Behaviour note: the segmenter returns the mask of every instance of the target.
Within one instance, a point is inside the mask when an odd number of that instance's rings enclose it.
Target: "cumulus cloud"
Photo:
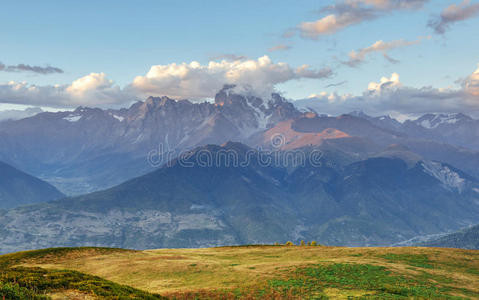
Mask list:
[[[270,94],[274,89],[275,85],[289,81],[306,78],[319,79],[331,77],[333,73],[330,68],[324,68],[317,70],[311,69],[307,64],[295,68],[283,62],[274,63],[267,55],[254,60],[250,59],[229,61],[228,60],[212,61],[205,65],[195,62],[152,66],[146,75],[136,77],[129,88],[139,95],[166,95],[175,98],[201,99],[211,97],[226,84],[234,84],[240,87],[245,87],[261,96]]]
[[[9,103],[42,106],[70,108],[78,106],[92,106],[103,107],[120,106],[130,103],[135,100],[151,96],[167,96],[178,99],[189,99],[194,100],[211,98],[226,84],[234,84],[238,92],[246,92],[255,94],[262,97],[269,97],[274,90],[276,85],[293,80],[330,78],[333,74],[330,68],[313,69],[306,65],[294,67],[282,62],[275,63],[266,55],[255,60],[242,57],[230,60],[212,61],[204,65],[197,62],[162,65],[155,65],[143,76],[138,76],[123,89],[118,86],[103,73],[92,73],[76,80],[69,84],[39,86],[23,82],[11,81],[0,85],[0,103]]]
[[[370,82],[368,86],[368,92],[373,93],[380,93],[385,90],[390,90],[390,89],[399,87],[403,84],[399,81],[399,74],[395,73],[393,73],[390,78],[384,77],[381,78],[379,82]]]
[[[12,65],[6,66],[5,64],[1,63],[0,64],[0,71],[9,72],[31,72],[44,75],[58,73],[63,73],[65,72],[61,69],[56,67],[48,66],[44,67],[38,66],[34,66],[26,64],[22,64]]]
[[[282,44],[278,44],[280,45],[276,45],[268,49],[269,52],[283,51],[290,50],[292,47],[288,45]]]
[[[333,34],[350,26],[381,17],[393,11],[404,10],[413,10],[421,8],[429,0],[344,0],[321,9],[326,15],[316,21],[308,22],[304,22],[297,25],[302,37],[315,39],[323,35]]]
[[[428,24],[429,27],[433,28],[436,33],[440,34],[444,34],[447,29],[453,24],[457,22],[469,19],[479,15],[479,3],[471,4],[469,0],[465,0],[457,5],[453,4],[445,8],[438,17],[431,19]]]
[[[394,73],[389,77],[383,77],[377,82],[371,82],[365,91],[360,95],[339,95],[336,93],[330,93],[324,92],[312,95],[307,99],[296,101],[297,105],[303,107],[312,107],[316,112],[337,115],[353,111],[363,111],[370,114],[375,115],[389,114],[393,115],[404,114],[419,114],[433,112],[467,112],[472,114],[479,115],[479,67],[474,73],[462,80],[460,88],[445,88],[423,87],[419,88],[404,86],[400,80],[399,74]]]
[[[0,102],[7,103],[59,107],[75,107],[80,105],[101,106],[105,106],[119,104],[132,100],[129,94],[121,89],[110,80],[106,78],[105,73],[92,73],[74,81],[68,85],[58,85],[38,86],[22,82],[11,81],[5,84],[0,84]]]
[[[367,56],[376,53],[381,53],[385,59],[392,63],[398,63],[399,61],[392,58],[388,55],[389,51],[399,48],[405,47],[418,44],[422,41],[420,39],[413,41],[409,41],[400,39],[402,40],[394,40],[389,42],[385,42],[381,40],[377,41],[368,47],[356,50],[352,50],[349,54],[349,60],[342,62],[342,63],[351,67],[356,67],[365,62]]]
[[[478,97],[479,99],[479,65],[478,63],[478,67],[475,72],[474,72],[464,80],[460,81],[465,92],[472,97]]]

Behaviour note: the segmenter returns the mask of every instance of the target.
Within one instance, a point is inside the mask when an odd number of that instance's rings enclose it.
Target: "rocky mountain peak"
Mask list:
[[[473,121],[474,120],[470,117],[461,113],[452,113],[448,114],[425,114],[413,122],[427,129],[434,129],[444,125],[452,125],[457,124],[463,122]]]
[[[276,93],[273,93],[269,99],[263,99],[257,96],[237,93],[234,89],[235,85],[226,85],[215,95],[215,104],[219,109],[228,119],[236,120],[243,132],[249,135],[252,130],[272,128],[276,123],[289,119],[298,117],[302,114],[296,109],[294,105]]]
[[[150,107],[159,107],[168,105],[172,105],[176,104],[177,100],[172,99],[166,96],[156,97],[150,96],[145,100],[144,105]]]

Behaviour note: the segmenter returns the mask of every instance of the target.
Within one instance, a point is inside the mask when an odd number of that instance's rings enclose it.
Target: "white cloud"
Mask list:
[[[360,95],[356,96],[348,94],[346,95],[339,95],[336,93],[328,93],[324,92],[311,95],[309,99],[299,100],[295,103],[302,107],[310,107],[314,109],[319,113],[324,113],[336,115],[354,111],[363,111],[370,114],[375,115],[389,114],[393,115],[408,114],[417,114],[433,112],[466,112],[479,116],[479,67],[477,70],[461,82],[461,88],[442,88],[424,87],[418,88],[405,86],[400,82],[399,74],[394,73],[389,77],[383,77],[377,82],[373,82],[369,83],[368,88]]]
[[[130,87],[136,93],[144,95],[166,95],[175,98],[199,99],[211,97],[226,84],[233,84],[250,89],[260,95],[270,95],[276,84],[298,79],[309,78],[318,79],[330,77],[332,73],[331,69],[325,68],[318,70],[313,70],[307,65],[294,68],[283,62],[274,63],[267,55],[254,60],[251,59],[212,61],[205,65],[196,62],[153,66],[145,76],[136,77]]]
[[[99,106],[106,106],[124,103],[131,100],[127,93],[123,91],[110,80],[107,79],[105,73],[92,73],[74,81],[69,85],[60,85],[38,86],[29,84],[25,82],[19,82],[11,81],[5,84],[0,84],[0,102],[31,105],[61,107],[75,107],[80,105]]]
[[[193,100],[211,98],[226,84],[235,84],[238,90],[246,91],[262,96],[270,96],[276,85],[287,81],[307,78],[318,79],[330,77],[333,71],[329,68],[315,70],[306,65],[294,67],[282,62],[274,63],[267,55],[254,60],[242,57],[235,59],[224,59],[220,61],[211,61],[205,65],[195,62],[152,66],[145,76],[136,76],[132,83],[123,88],[118,86],[103,73],[93,73],[77,79],[70,84],[39,86],[30,84],[26,82],[11,82],[0,84],[0,103],[11,103],[28,105],[71,108],[81,106],[111,107],[127,104],[139,98],[144,98],[148,96],[167,96],[179,99],[187,98]]]
[[[414,41],[400,40],[394,40],[389,42],[385,42],[381,40],[377,41],[371,45],[365,48],[359,49],[356,51],[354,50],[349,53],[349,60],[342,63],[351,67],[355,67],[359,65],[365,61],[367,56],[373,53],[379,52],[389,61],[393,63],[399,62],[388,55],[388,52],[395,49],[409,46],[419,44],[422,38],[420,38]]]
[[[341,30],[348,26],[359,23],[363,21],[363,17],[359,15],[348,13],[343,14],[339,15],[330,14],[316,21],[312,22],[304,22],[300,24],[300,29],[303,37],[316,38],[321,35],[333,34],[340,30]]]
[[[374,82],[370,82],[368,86],[368,92],[373,93],[379,94],[385,90],[389,90],[391,89],[400,87],[402,85],[400,81],[399,80],[399,74],[395,73],[393,73],[390,78],[384,77],[382,77],[378,83]]]
[[[79,96],[83,96],[84,94],[94,90],[111,88],[113,85],[113,81],[107,79],[105,73],[92,73],[88,75],[80,78],[72,82],[71,86],[68,86],[66,90],[73,95]]]
[[[298,27],[302,37],[315,39],[323,35],[333,34],[350,26],[357,24],[383,16],[393,11],[402,10],[412,10],[421,8],[429,0],[344,0],[332,5],[328,6],[322,9],[327,15],[315,21],[301,23]]]
[[[439,16],[429,21],[428,26],[434,29],[435,32],[439,34],[444,34],[451,24],[461,21],[469,19],[479,15],[479,3],[471,4],[469,0],[463,0],[459,5],[453,4],[447,7],[443,10]]]
[[[479,65],[478,63],[478,67],[475,72],[474,72],[469,76],[462,82],[463,89],[464,89],[466,93],[472,97],[479,97]]]

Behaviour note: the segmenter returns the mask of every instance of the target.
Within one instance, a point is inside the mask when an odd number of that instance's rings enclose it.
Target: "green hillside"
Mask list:
[[[139,251],[99,248],[60,248],[16,253],[0,256],[0,297],[4,295],[9,299],[162,299],[252,299],[479,299],[479,251],[431,248],[356,248],[309,246],[243,246],[196,249],[168,249]]]

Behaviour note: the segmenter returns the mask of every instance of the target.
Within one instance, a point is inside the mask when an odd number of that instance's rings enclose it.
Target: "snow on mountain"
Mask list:
[[[399,133],[403,136],[411,138],[419,138],[466,148],[473,150],[479,150],[479,121],[461,113],[431,113],[423,115],[416,119],[409,119],[401,122],[389,116],[372,117],[362,112],[350,112],[349,115],[364,119],[381,128],[390,130]]]
[[[113,113],[109,113],[109,115],[110,115],[114,118],[120,122],[122,122],[125,118],[122,116],[117,115]]]
[[[301,113],[295,108],[293,104],[289,102],[278,94],[272,94],[269,99],[262,99],[253,95],[243,95],[234,93],[235,85],[226,85],[215,97],[215,105],[218,109],[220,113],[230,120],[239,129],[244,139],[257,132],[271,127],[281,121],[299,116]]]
[[[458,173],[452,170],[447,166],[439,162],[430,162],[424,163],[423,161],[422,165],[425,172],[439,180],[445,186],[458,191],[461,192],[465,189],[466,185],[466,179],[461,177]]]
[[[177,101],[167,97],[150,97],[143,102],[139,101],[128,108],[103,110],[98,108],[79,107],[73,111],[41,113],[25,119],[0,123],[0,141],[3,146],[0,150],[0,159],[9,160],[13,165],[52,182],[67,194],[79,194],[114,185],[134,176],[138,176],[150,171],[152,167],[147,160],[149,153],[162,146],[178,153],[205,144],[220,144],[230,141],[245,141],[253,135],[272,127],[279,122],[294,118],[301,114],[291,103],[275,93],[265,100],[252,95],[243,95],[235,93],[233,87],[227,86],[215,96],[215,102],[194,103],[187,100]],[[102,174],[97,170],[100,164],[102,172],[112,172],[115,174]],[[128,169],[128,171],[118,171],[117,169]],[[22,153],[21,157],[15,153]],[[61,182],[56,183],[59,177]]]
[[[403,124],[394,118],[388,115],[381,116],[375,117],[370,116],[361,111],[354,111],[350,113],[347,114],[349,115],[368,120],[369,121],[375,125],[380,127],[385,128],[392,130],[398,130],[401,126]]]
[[[464,114],[456,113],[452,113],[450,114],[427,114],[414,121],[417,124],[427,129],[433,129],[437,128],[442,125],[450,125],[455,124],[461,121],[472,121],[472,119]]]
[[[63,117],[63,121],[64,120],[71,122],[78,122],[82,117],[81,115],[71,114],[67,115],[69,116]]]

